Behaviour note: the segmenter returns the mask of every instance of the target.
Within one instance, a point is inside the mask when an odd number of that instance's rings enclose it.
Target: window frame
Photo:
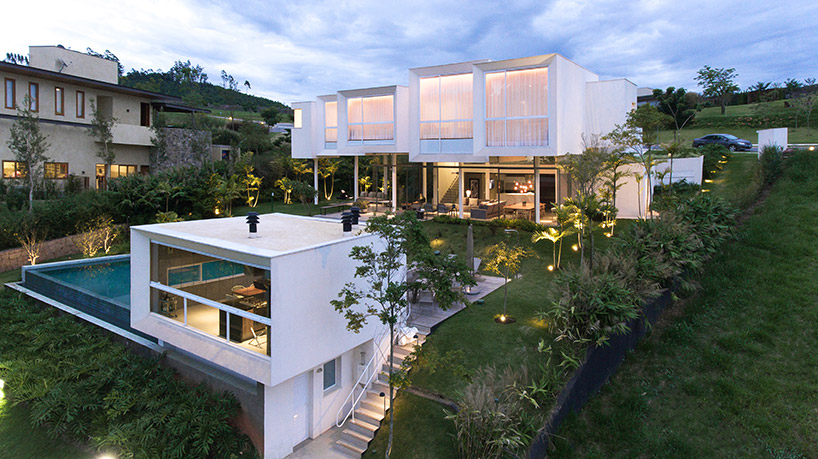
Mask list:
[[[139,173],[139,169],[137,165],[133,164],[111,164],[107,175],[112,179],[123,177],[126,177],[131,175],[135,175]],[[121,168],[126,168],[126,172],[125,175],[122,175]],[[132,172],[128,172],[130,168],[134,168]],[[116,168],[116,175],[114,175],[114,168]],[[97,164],[98,167],[101,163]]]
[[[437,90],[438,98],[437,103],[438,115],[436,119],[432,120],[424,120],[420,119],[420,112],[423,110],[419,110],[419,118],[420,140],[473,140],[474,136],[474,119],[473,114],[474,94],[472,89],[472,115],[470,118],[454,119],[444,119],[443,114],[443,106],[441,92],[443,84],[443,78],[470,75],[473,83],[474,77],[472,73],[460,73],[458,74],[446,74],[432,75],[421,77],[420,80],[429,80],[433,79],[437,80]],[[442,137],[442,127],[444,123],[460,123],[467,122],[472,124],[472,137]],[[438,133],[437,137],[431,138],[423,138],[422,133],[422,124],[436,124],[438,129]],[[422,108],[423,100],[419,98],[419,103]]]
[[[322,386],[323,394],[334,390],[340,387],[339,384],[339,379],[340,357],[338,357],[324,363],[321,368],[322,370]],[[333,364],[333,382],[330,386],[326,386],[327,365]]]
[[[43,175],[44,179],[55,180],[64,180],[68,178],[69,170],[69,162],[64,162],[50,161],[44,163],[43,168]],[[59,174],[55,173],[54,176],[49,176],[48,171],[48,165],[52,165],[56,167],[63,166],[64,164],[65,174]]]
[[[39,83],[33,82],[29,82],[28,97],[29,95],[29,107],[32,112],[38,113],[40,105],[40,92]],[[32,88],[36,94],[36,97],[32,95]]]
[[[0,164],[2,167],[2,179],[23,179],[27,177],[27,168],[24,162],[13,160],[3,160]],[[6,176],[6,163],[14,163],[15,176]]]
[[[55,116],[65,116],[65,103],[64,96],[65,90],[63,87],[55,86]]]
[[[4,78],[4,93],[5,103],[4,107],[7,109],[16,109],[16,80],[12,78]],[[11,83],[11,103],[9,103],[9,97],[8,84]]]
[[[380,144],[391,145],[395,143],[396,118],[396,97],[394,93],[391,94],[382,94],[348,97],[346,102],[347,114],[347,143],[354,145]],[[364,100],[377,97],[390,97],[392,100],[392,121],[365,122]],[[365,135],[365,126],[379,126],[382,125],[392,125],[392,134],[390,139],[367,139]],[[350,100],[360,99],[361,109],[361,122],[349,122],[349,112]],[[353,139],[351,133],[351,128],[354,126],[360,127],[360,139]]]
[[[76,118],[84,119],[86,114],[85,107],[86,102],[85,91],[77,90],[75,98],[76,106]]]
[[[483,110],[483,118],[485,133],[485,147],[490,148],[545,147],[550,145],[550,111],[548,106],[551,98],[549,80],[550,74],[550,70],[549,66],[538,66],[534,67],[511,68],[485,72],[484,76],[483,93],[484,97]],[[537,70],[543,68],[546,72],[546,85],[545,89],[546,99],[546,115],[522,116],[508,116],[509,111],[508,90],[508,80],[507,76],[509,72],[513,72],[531,70]],[[537,145],[514,145],[509,143],[509,121],[524,120],[537,120],[544,119],[546,123],[545,143]],[[488,106],[489,100],[487,95],[488,87],[488,74],[503,74],[503,116],[499,117],[488,117]],[[489,122],[503,121],[503,139],[501,145],[489,145]]]
[[[337,100],[335,101],[324,101],[324,139],[325,145],[329,143],[337,145],[338,137],[338,115],[337,117],[338,104]],[[326,106],[330,104],[335,104],[335,125],[328,125],[326,120],[328,111]],[[335,130],[335,140],[329,140],[328,132],[331,130]]]

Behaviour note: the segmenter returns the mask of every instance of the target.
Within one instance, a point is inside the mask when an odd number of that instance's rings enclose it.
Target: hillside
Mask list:
[[[172,71],[164,72],[159,72],[151,70],[132,70],[120,78],[119,85],[181,97],[190,105],[199,107],[217,109],[235,106],[249,112],[259,112],[268,108],[273,108],[280,113],[289,114],[292,110],[282,103],[265,98],[232,90],[207,82],[205,77],[199,79],[205,81],[194,81],[189,78],[181,78]]]

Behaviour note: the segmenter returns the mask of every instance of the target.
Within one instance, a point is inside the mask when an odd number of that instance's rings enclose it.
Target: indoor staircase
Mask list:
[[[458,201],[459,183],[458,185],[459,172],[454,175],[454,179],[447,190],[443,195],[439,201],[441,203],[450,204],[457,203]]]
[[[372,382],[366,393],[354,411],[354,416],[344,425],[341,438],[336,441],[334,448],[348,457],[360,458],[377,432],[381,425],[381,421],[387,416],[389,407],[388,361],[383,364],[377,379]],[[394,346],[394,369],[400,369],[402,361],[414,350],[415,342],[402,346]],[[417,342],[419,346],[425,339],[425,335],[419,333]]]

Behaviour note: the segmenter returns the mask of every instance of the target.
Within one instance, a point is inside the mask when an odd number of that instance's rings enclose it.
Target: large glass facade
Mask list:
[[[420,97],[420,129],[421,153],[466,153],[472,151],[473,123],[473,91],[472,74],[461,74],[421,78],[419,83]]]
[[[180,323],[248,350],[269,355],[270,275],[268,270],[155,243],[151,243],[151,311],[174,320]]]
[[[324,136],[325,144],[325,149],[333,149],[337,148],[337,101],[332,101],[330,102],[325,102],[324,106],[325,116],[325,132]]]
[[[394,144],[394,95],[385,95],[383,96],[375,96],[351,98],[347,99],[348,131],[348,143],[353,144]]]
[[[533,69],[513,70],[490,73],[486,74],[486,146],[548,146],[548,77],[547,68],[535,68]]]

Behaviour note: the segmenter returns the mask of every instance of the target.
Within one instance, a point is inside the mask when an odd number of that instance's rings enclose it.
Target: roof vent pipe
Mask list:
[[[256,212],[249,212],[246,217],[246,221],[249,226],[249,238],[258,238],[257,230],[257,226],[259,222],[259,214]]]
[[[352,225],[359,225],[360,209],[358,206],[353,206],[350,208],[350,212],[352,215]]]
[[[343,236],[351,236],[352,232],[352,226],[353,216],[351,212],[344,211],[341,216],[341,220],[343,227]]]

